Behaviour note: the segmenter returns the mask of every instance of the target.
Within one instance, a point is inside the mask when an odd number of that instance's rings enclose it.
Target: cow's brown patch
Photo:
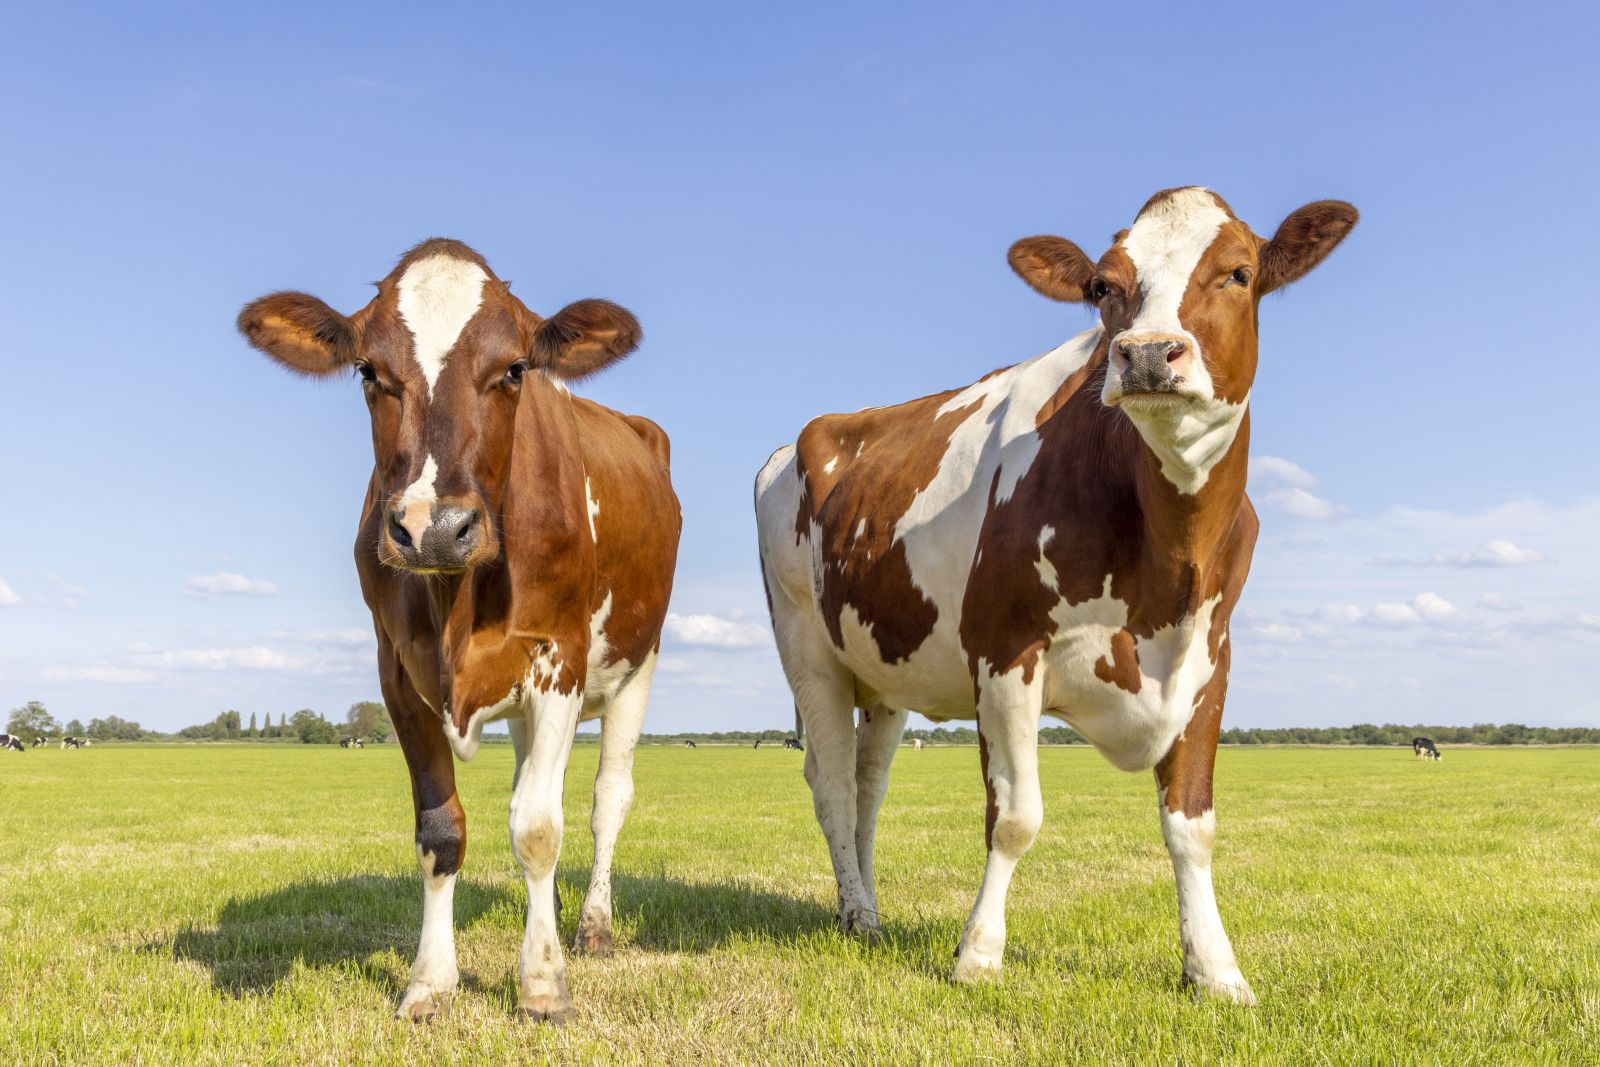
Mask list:
[[[1131,694],[1140,692],[1142,680],[1136,643],[1132,634],[1127,629],[1119,629],[1112,637],[1110,643],[1110,658],[1102,656],[1095,662],[1094,671],[1096,677],[1109,684],[1113,684]]]

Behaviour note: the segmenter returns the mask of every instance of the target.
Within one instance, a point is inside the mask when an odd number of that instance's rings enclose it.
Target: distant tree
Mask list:
[[[85,732],[84,728],[80,720],[74,719],[67,723],[64,729],[67,734],[78,736],[82,736]]]
[[[257,713],[252,711],[250,718],[247,736],[254,738],[260,736],[257,724]]]
[[[109,740],[132,741],[140,740],[145,732],[140,724],[122,719],[116,716],[91,719],[87,729],[88,736],[97,740]]]
[[[9,717],[6,732],[19,736],[30,737],[52,735],[60,731],[59,724],[40,701],[30,701],[23,705],[12,710]]]
[[[302,744],[333,744],[339,740],[339,731],[334,725],[318,714],[310,709],[301,709],[290,718],[290,725]]]
[[[367,738],[380,742],[387,742],[393,735],[393,727],[384,704],[374,701],[363,701],[352,705],[347,713],[345,736]]]

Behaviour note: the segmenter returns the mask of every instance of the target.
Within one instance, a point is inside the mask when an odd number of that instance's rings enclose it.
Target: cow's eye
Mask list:
[[[520,384],[526,371],[527,367],[526,363],[519,360],[508,367],[503,380],[507,385],[516,385]]]
[[[1241,267],[1234,270],[1230,275],[1225,285],[1231,284],[1241,286],[1248,286],[1251,279],[1251,271],[1246,267]]]
[[[1089,284],[1088,289],[1089,298],[1094,302],[1098,303],[1107,297],[1111,292],[1111,286],[1102,278],[1093,278]]]
[[[357,373],[364,383],[368,384],[372,384],[376,382],[377,378],[375,370],[369,363],[363,362],[359,362],[355,365]]]

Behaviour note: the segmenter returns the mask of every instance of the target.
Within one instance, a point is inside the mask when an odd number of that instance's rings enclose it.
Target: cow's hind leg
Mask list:
[[[611,876],[616,840],[634,798],[633,765],[635,747],[641,732],[656,660],[653,652],[620,690],[601,716],[600,764],[595,783],[591,828],[594,840],[594,855],[591,877],[580,916],[574,949],[590,954],[608,955],[613,947]]]
[[[1041,712],[1040,677],[1036,671],[1031,685],[1023,680],[1021,668],[981,683],[978,695],[978,727],[981,763],[988,796],[986,831],[988,857],[979,895],[965,928],[958,950],[954,978],[966,983],[1000,974],[1006,935],[1006,896],[1015,867],[1034,841],[1042,824],[1043,808],[1038,772],[1037,731]]]
[[[510,808],[509,828],[513,852],[523,870],[528,893],[528,915],[519,960],[521,1010],[530,1020],[565,1023],[572,1010],[558,928],[555,902],[555,877],[563,830],[562,786],[582,700],[581,689],[569,694],[543,692],[534,697],[524,722],[526,750],[518,770]]]
[[[1211,861],[1215,829],[1212,793],[1213,770],[1230,657],[1229,641],[1224,638],[1212,679],[1201,691],[1199,704],[1188,726],[1156,768],[1162,832],[1173,864],[1177,890],[1181,944],[1184,958],[1184,979],[1198,994],[1246,1005],[1256,1003],[1252,989],[1241,973],[1218,911],[1212,880]]]
[[[397,1009],[397,1016],[421,1022],[446,1009],[459,980],[453,934],[453,892],[465,852],[465,813],[455,790],[453,757],[436,716],[415,693],[387,643],[380,639],[379,659],[382,688],[411,777],[414,805],[416,853],[423,883],[423,915],[421,935],[408,987]]]
[[[812,791],[814,810],[828,846],[838,892],[838,920],[843,931],[872,937],[877,933],[878,923],[862,881],[856,846],[857,799],[853,686],[847,675],[833,664],[818,664],[821,669],[803,674],[798,681],[791,673],[797,711],[807,734],[804,773]]]
[[[856,734],[856,786],[857,790],[855,838],[858,863],[869,914],[879,917],[874,874],[875,833],[879,811],[887,791],[890,767],[906,726],[907,712],[879,705],[863,709]]]

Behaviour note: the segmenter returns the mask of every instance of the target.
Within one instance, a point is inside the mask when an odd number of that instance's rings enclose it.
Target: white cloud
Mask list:
[[[1286,486],[1302,489],[1308,489],[1316,485],[1317,479],[1302,467],[1289,460],[1272,456],[1251,456],[1249,463],[1249,478],[1252,483]]]
[[[685,614],[669,613],[665,622],[664,633],[677,644],[730,649],[754,648],[766,645],[771,641],[769,629],[763,625],[732,620],[712,614]]]
[[[212,575],[190,577],[185,585],[186,591],[190,596],[205,597],[220,595],[267,596],[275,595],[278,591],[272,583],[263,580],[249,578],[241,574],[230,572],[220,572]]]
[[[180,649],[163,650],[140,644],[130,650],[139,663],[149,666],[213,670],[240,668],[252,670],[310,670],[322,665],[318,657],[290,654],[258,645],[238,648]]]
[[[58,681],[103,683],[108,684],[138,684],[158,682],[164,677],[158,672],[146,669],[121,667],[110,665],[90,666],[57,666],[45,668],[41,673],[47,679]]]
[[[1480,606],[1495,611],[1506,612],[1518,610],[1521,606],[1496,593],[1489,592],[1482,595],[1478,602]]]
[[[1547,562],[1544,554],[1506,539],[1489,539],[1478,549],[1468,552],[1453,554],[1437,553],[1427,558],[1384,558],[1373,561],[1383,565],[1392,566],[1447,567],[1478,568],[1517,566]]]
[[[1345,604],[1325,605],[1316,609],[1315,616],[1323,621],[1337,624],[1348,625],[1358,622],[1365,614],[1362,609],[1355,605]]]
[[[1293,643],[1299,641],[1303,635],[1300,628],[1290,625],[1278,623],[1265,623],[1252,626],[1248,629],[1248,633],[1262,640],[1277,643]]]
[[[0,579],[0,606],[15,606],[24,603],[23,598],[14,591],[11,586],[4,581]]]
[[[1455,621],[1465,618],[1464,613],[1442,597],[1432,592],[1422,592],[1412,602],[1412,606],[1420,617],[1431,622]]]
[[[1265,494],[1263,501],[1293,516],[1306,519],[1326,519],[1331,517],[1338,511],[1333,504],[1303,488],[1291,487],[1275,489]]]
[[[1367,616],[1376,624],[1390,626],[1402,626],[1415,624],[1421,622],[1421,617],[1412,605],[1400,602],[1388,602],[1375,605]]]

